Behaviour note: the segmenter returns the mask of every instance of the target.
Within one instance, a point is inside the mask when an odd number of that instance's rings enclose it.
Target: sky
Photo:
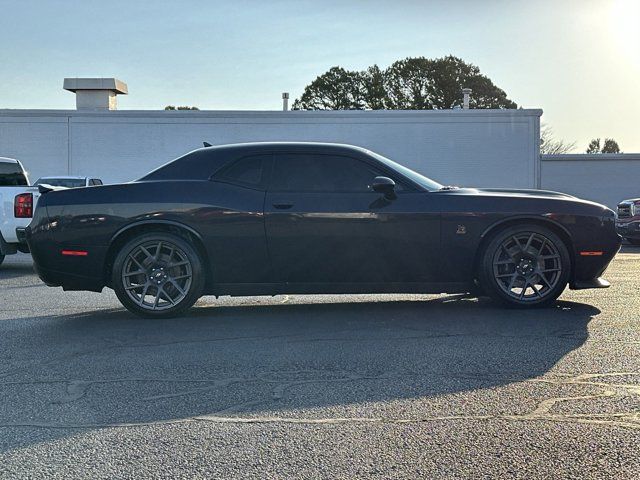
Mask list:
[[[624,152],[640,152],[640,0],[386,0],[238,0],[232,1],[148,0],[0,0],[0,108],[34,108],[75,109],[74,95],[61,89],[64,77],[116,77],[128,83],[129,95],[118,97],[119,109],[162,109],[166,105],[194,105],[206,110],[280,110],[282,92],[289,91],[292,100],[300,95],[307,84],[333,66],[359,70],[375,64],[383,68],[400,59],[417,56],[434,58],[452,54],[474,64],[521,107],[544,109],[542,122],[552,128],[556,137],[576,144],[576,152],[583,152],[592,137],[614,137]]]

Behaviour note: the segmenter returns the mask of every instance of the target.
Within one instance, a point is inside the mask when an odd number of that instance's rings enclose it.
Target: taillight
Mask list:
[[[32,193],[23,193],[15,196],[14,207],[14,216],[17,218],[33,218],[33,197]]]

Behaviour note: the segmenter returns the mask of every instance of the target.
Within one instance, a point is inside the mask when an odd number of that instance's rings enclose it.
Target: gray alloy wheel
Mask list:
[[[498,233],[489,243],[483,254],[481,277],[481,283],[490,296],[508,305],[520,307],[547,305],[555,301],[567,285],[571,269],[570,259],[567,248],[562,240],[550,230],[538,225],[522,225],[508,228]]]
[[[204,273],[201,260],[195,249],[185,240],[175,235],[163,233],[152,233],[143,235],[128,242],[117,255],[112,274],[112,284],[118,297],[125,307],[138,315],[154,317],[165,317],[172,316],[192,306],[202,293]]]

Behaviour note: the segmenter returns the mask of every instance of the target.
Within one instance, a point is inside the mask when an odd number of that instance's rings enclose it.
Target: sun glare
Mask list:
[[[616,46],[626,59],[633,62],[635,65],[640,66],[640,0],[615,0],[611,6],[610,15],[610,27],[612,36],[615,40]]]

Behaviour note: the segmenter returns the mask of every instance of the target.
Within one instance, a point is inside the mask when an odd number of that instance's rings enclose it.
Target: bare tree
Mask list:
[[[555,138],[552,127],[542,123],[541,129],[540,142],[540,154],[563,154],[568,153],[575,149],[576,145],[576,142],[567,142],[561,139]]]

